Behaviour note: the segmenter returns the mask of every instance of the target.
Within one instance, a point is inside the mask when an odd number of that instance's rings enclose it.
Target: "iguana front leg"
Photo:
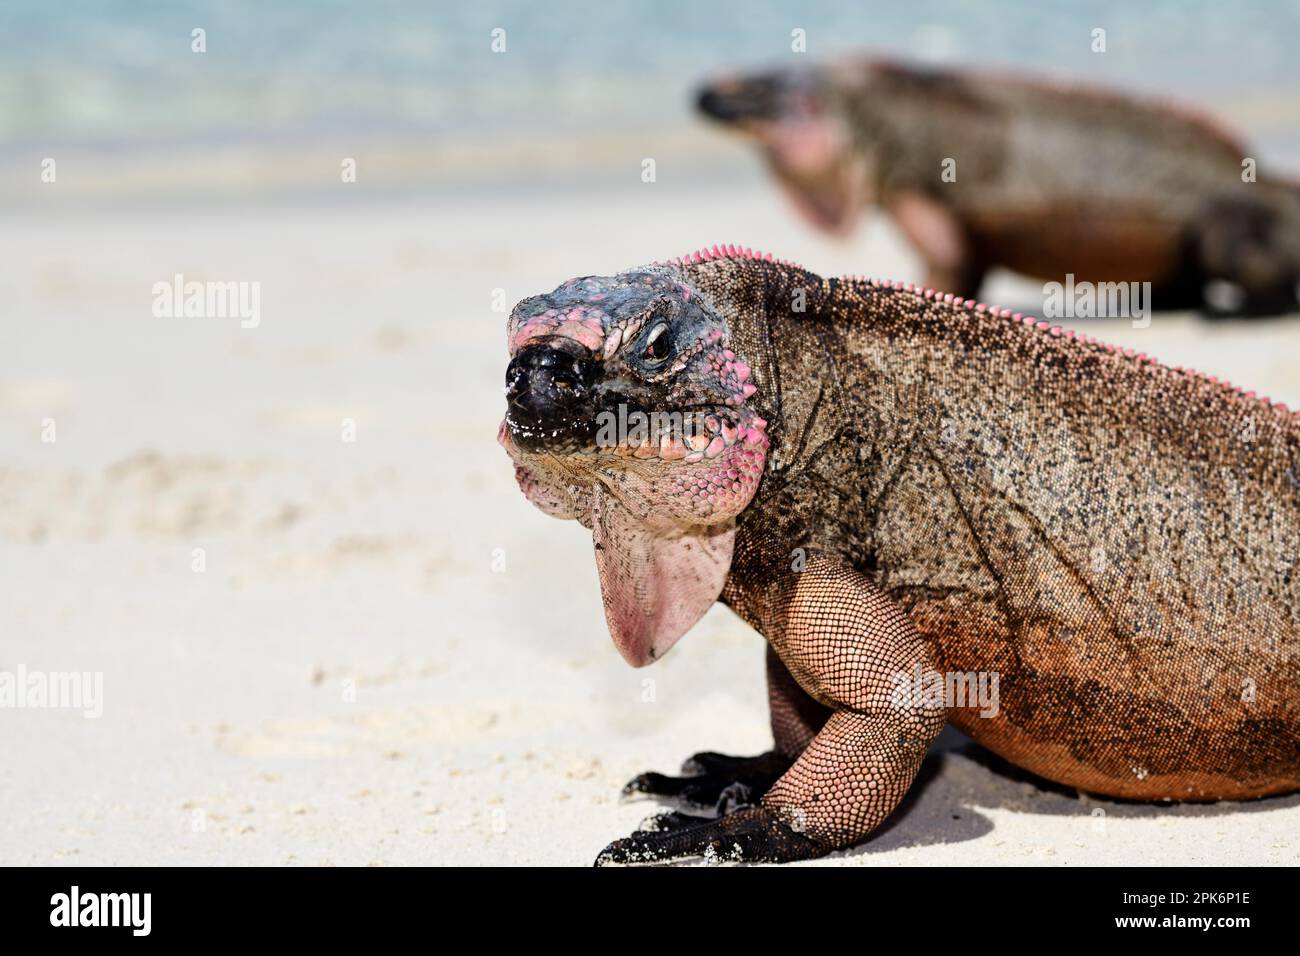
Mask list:
[[[764,796],[759,804],[716,819],[694,822],[675,814],[665,828],[640,831],[607,847],[596,862],[661,862],[681,857],[705,855],[719,859],[776,862],[815,857],[860,841],[894,809],[912,782],[929,745],[942,728],[946,715],[943,708],[903,693],[917,668],[933,669],[931,649],[917,634],[904,612],[858,572],[828,559],[814,558],[800,573],[786,574],[777,586],[766,588],[755,603],[754,618],[798,685],[833,712],[792,765]]]
[[[766,651],[770,720],[774,741],[775,752],[793,761],[802,753],[831,716],[832,709],[814,699],[802,688],[781,659],[773,646],[769,644]]]
[[[906,191],[893,196],[887,207],[897,224],[919,252],[926,266],[925,286],[943,292],[949,292],[962,299],[977,297],[987,269],[979,260],[975,244],[957,213],[947,205],[917,191]]]

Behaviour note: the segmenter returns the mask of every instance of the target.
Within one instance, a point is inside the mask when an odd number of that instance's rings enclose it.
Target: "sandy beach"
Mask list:
[[[502,411],[505,307],[576,274],[605,274],[721,241],[763,247],[821,272],[920,280],[920,265],[888,224],[877,217],[849,243],[833,243],[798,225],[748,153],[735,148],[737,175],[715,182],[636,178],[521,193],[346,194],[270,202],[24,205],[0,222],[0,277],[8,335],[0,376],[0,669],[103,672],[102,717],[67,709],[12,709],[0,715],[0,864],[584,864],[657,807],[618,801],[620,785],[643,769],[673,770],[695,750],[756,753],[769,745],[760,638],[720,605],[658,666],[633,671],[620,660],[605,630],[589,537],[578,525],[548,519],[525,502],[493,437]],[[863,846],[809,865],[982,864],[1300,864],[1300,795],[1242,804],[1159,806],[1114,803],[1038,786],[947,730],[903,807]],[[1190,316],[1158,315],[1146,330],[1115,321],[1090,323],[1091,333],[1300,405],[1300,323],[1211,324]],[[260,282],[260,321],[154,316],[152,285],[172,277]],[[1003,276],[987,298],[1007,307],[1041,310],[1041,289]]]

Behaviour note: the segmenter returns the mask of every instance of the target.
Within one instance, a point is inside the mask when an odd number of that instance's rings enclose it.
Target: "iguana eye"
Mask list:
[[[667,334],[669,327],[667,323],[661,323],[652,328],[645,341],[643,352],[643,357],[654,364],[660,362],[667,358],[671,350],[671,343],[670,338]]]

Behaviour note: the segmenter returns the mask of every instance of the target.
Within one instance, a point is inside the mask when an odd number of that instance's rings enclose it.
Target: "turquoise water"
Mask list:
[[[689,121],[688,92],[699,79],[728,68],[806,61],[864,49],[932,62],[1013,67],[1219,104],[1260,101],[1237,122],[1252,138],[1288,152],[1300,146],[1295,114],[1275,104],[1300,102],[1300,73],[1294,48],[1300,39],[1300,2],[1045,2],[777,3],[668,0],[596,3],[246,2],[5,2],[0,7],[0,144],[86,144],[122,147],[183,143],[307,140],[340,133],[437,139],[500,131],[616,132]],[[801,57],[790,51],[790,30],[807,30],[808,53]],[[207,54],[190,52],[191,29],[207,30]],[[1091,33],[1097,26],[1107,30],[1107,53],[1091,52]],[[491,30],[506,29],[506,53],[491,53]]]

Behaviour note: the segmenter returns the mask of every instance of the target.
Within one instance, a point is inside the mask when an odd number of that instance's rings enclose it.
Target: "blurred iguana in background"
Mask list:
[[[874,202],[886,210],[926,262],[928,286],[966,298],[975,297],[988,270],[999,267],[1046,280],[1149,282],[1155,308],[1195,308],[1204,304],[1205,285],[1215,279],[1232,284],[1216,310],[1260,315],[1295,310],[1300,272],[1300,185],[1255,173],[1255,159],[1232,135],[1185,110],[1109,92],[976,72],[919,69],[879,60],[854,60],[819,68],[786,70],[717,80],[701,90],[697,103],[702,113],[755,139],[777,178],[807,218],[824,230],[847,235],[863,210]]]

